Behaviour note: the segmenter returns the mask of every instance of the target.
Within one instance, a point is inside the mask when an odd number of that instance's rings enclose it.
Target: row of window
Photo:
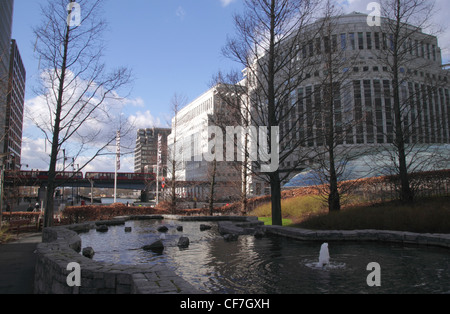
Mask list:
[[[328,53],[331,51],[337,51],[339,47],[342,50],[373,50],[371,49],[379,50],[394,49],[394,44],[393,35],[379,32],[351,32],[349,33],[342,33],[339,35],[335,34],[330,37],[326,36],[322,38],[316,38],[310,41],[301,48],[303,58],[319,55],[323,52]],[[437,47],[435,44],[427,43],[423,41],[415,40],[409,38],[401,41],[401,43],[403,50],[409,52],[409,54],[425,58],[430,60],[437,61],[438,57],[437,52]]]
[[[209,111],[213,108],[213,98],[209,98],[194,108],[190,110],[176,122],[180,125],[186,123],[203,113]]]
[[[398,71],[402,74],[408,74],[409,76],[413,75],[419,77],[430,79],[437,80],[441,82],[448,82],[448,77],[444,75],[444,76],[441,75],[431,74],[427,72],[415,70],[407,69],[403,68],[405,67],[400,67]],[[348,73],[346,72],[353,71],[354,73],[363,72],[370,72],[368,71],[377,72],[389,72],[388,66],[363,66],[361,67],[357,66],[352,67],[344,67],[342,70],[343,73]],[[313,73],[306,73],[304,77],[305,79],[309,79],[312,77],[321,77],[321,71],[316,71]],[[324,76],[328,76],[328,70],[325,70],[322,72]],[[332,71],[337,74],[337,69]]]
[[[358,144],[393,143],[394,137],[394,122],[393,101],[391,91],[392,86],[389,80],[356,80],[344,88],[336,87],[333,93],[334,114],[333,119],[336,130],[338,144]],[[407,143],[450,143],[450,95],[448,89],[440,88],[436,89],[428,85],[409,82],[400,87],[402,104],[407,109],[403,110],[403,123]],[[304,146],[323,146],[325,138],[325,133],[328,123],[325,119],[326,114],[322,106],[323,100],[319,86],[308,86],[299,89],[295,100],[291,99],[291,105],[297,105],[292,108],[290,118],[285,120],[280,126],[280,138],[284,139],[281,144],[285,146],[298,141],[303,141]]]

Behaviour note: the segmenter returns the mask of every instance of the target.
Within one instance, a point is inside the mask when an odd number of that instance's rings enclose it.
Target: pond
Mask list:
[[[164,263],[199,290],[210,293],[267,294],[356,293],[450,293],[450,250],[442,248],[384,243],[366,242],[330,242],[328,246],[330,258],[329,264],[323,267],[317,267],[322,242],[299,241],[283,237],[269,236],[258,238],[248,235],[240,235],[237,241],[228,242],[219,234],[216,222],[193,222],[166,220],[127,221],[125,226],[133,228],[131,232],[125,232],[124,226],[111,226],[106,234],[94,230],[80,235],[83,247],[93,247],[95,251],[94,260],[119,264],[143,264]],[[142,247],[160,238],[162,233],[156,230],[161,224],[169,227],[162,240],[165,247],[162,253],[143,250]],[[367,264],[375,262],[380,265],[379,277],[381,286],[368,287],[367,279],[373,272],[367,269]],[[177,244],[180,236],[186,236],[191,240],[188,248],[179,248]],[[200,232],[200,224],[211,225],[211,229]],[[176,226],[184,226],[182,231],[177,231]]]

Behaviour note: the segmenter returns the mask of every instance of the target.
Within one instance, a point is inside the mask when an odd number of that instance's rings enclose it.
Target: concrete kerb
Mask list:
[[[262,231],[267,234],[282,236],[306,241],[377,241],[436,246],[450,248],[450,234],[425,234],[395,231],[363,230],[337,231],[333,230],[325,231],[276,226],[265,226],[255,217],[225,216],[186,216],[164,215],[145,215],[143,216],[127,216],[117,217],[108,221],[101,221],[48,228],[44,229],[41,243],[36,247],[37,259],[35,277],[35,293],[76,294],[166,294],[198,294],[203,293],[162,264],[149,266],[145,265],[119,265],[94,261],[79,254],[81,250],[81,239],[77,233],[89,231],[99,225],[113,225],[124,224],[128,220],[151,219],[174,219],[184,221],[217,221],[220,234],[253,234],[257,231]],[[68,274],[67,265],[73,261],[81,265],[81,287],[69,287],[66,282]]]
[[[435,246],[446,248],[450,248],[450,234],[442,234],[418,233],[384,230],[373,230],[369,229],[365,230],[324,230],[310,230],[297,228],[276,226],[264,226],[263,229],[266,233],[300,240],[311,241],[351,241],[368,242],[372,241],[422,245]]]

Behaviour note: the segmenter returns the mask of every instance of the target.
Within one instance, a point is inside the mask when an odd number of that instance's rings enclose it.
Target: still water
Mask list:
[[[95,253],[94,260],[122,264],[142,264],[165,263],[179,275],[200,290],[211,293],[280,294],[323,293],[450,293],[450,250],[418,246],[405,246],[397,244],[385,244],[369,242],[361,243],[343,243],[329,242],[330,264],[324,268],[315,267],[318,261],[321,243],[298,241],[281,237],[265,237],[259,240],[252,236],[240,236],[237,242],[226,242],[217,231],[217,224],[212,222],[157,221],[127,221],[126,226],[132,227],[132,232],[126,233],[123,226],[111,226],[106,234],[93,231],[80,235],[83,247],[93,246]],[[162,254],[142,250],[141,247],[158,239],[161,235],[155,228],[163,224],[170,227],[163,240],[165,248]],[[372,273],[366,269],[370,262],[377,262],[381,267],[380,271],[381,287],[371,287],[367,286],[367,277]],[[176,245],[180,236],[189,236],[190,242],[189,248],[181,249]],[[204,231],[199,230],[200,224],[210,224],[212,229]],[[183,225],[183,232],[175,230],[178,225]]]

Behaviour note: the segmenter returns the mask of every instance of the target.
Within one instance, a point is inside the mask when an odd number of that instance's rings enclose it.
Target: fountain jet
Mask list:
[[[323,267],[329,264],[330,256],[329,257],[328,243],[323,243],[320,250],[319,260],[318,267]]]

